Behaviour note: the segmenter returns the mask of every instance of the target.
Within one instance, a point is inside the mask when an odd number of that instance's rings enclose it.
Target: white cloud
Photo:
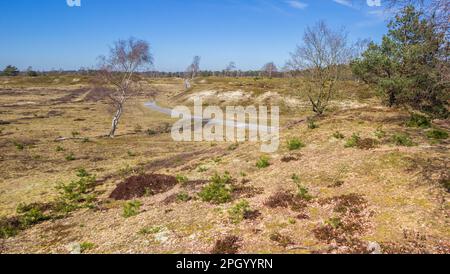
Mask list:
[[[367,0],[367,5],[370,7],[380,7],[381,5],[381,0]]]
[[[343,5],[349,7],[353,7],[352,2],[351,0],[332,0],[335,2],[341,5]]]
[[[299,9],[304,9],[308,7],[308,4],[298,1],[292,0],[288,1],[285,2],[290,5],[292,8]]]

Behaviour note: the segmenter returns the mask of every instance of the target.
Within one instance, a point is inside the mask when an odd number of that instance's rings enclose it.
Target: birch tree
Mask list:
[[[109,137],[113,138],[124,110],[124,105],[129,98],[135,96],[139,93],[140,89],[137,76],[138,71],[148,65],[153,65],[153,60],[150,51],[150,46],[148,42],[141,40],[137,40],[133,38],[126,40],[118,40],[110,49],[109,56],[100,56],[100,62],[99,77],[103,85],[107,87],[108,91],[108,95],[111,105],[115,108],[115,113],[113,117]]]
[[[329,102],[335,91],[335,86],[340,76],[343,66],[349,63],[352,55],[352,50],[347,44],[347,34],[343,31],[333,31],[327,26],[325,22],[321,21],[312,27],[307,27],[303,39],[303,44],[297,47],[296,51],[291,54],[291,59],[288,64],[292,69],[304,72],[308,83],[306,92],[311,103],[314,112],[319,115],[323,114],[328,106]]]

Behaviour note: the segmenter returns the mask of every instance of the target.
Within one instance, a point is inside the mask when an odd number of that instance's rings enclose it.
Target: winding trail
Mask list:
[[[197,121],[201,121],[203,125],[209,124],[210,125],[224,125],[227,127],[231,127],[243,129],[247,129],[253,131],[257,131],[267,133],[271,133],[280,129],[275,127],[269,127],[265,125],[261,125],[248,123],[243,123],[232,120],[205,119],[200,116],[184,116],[183,118],[192,120]],[[158,105],[155,101],[151,101],[144,104],[145,106],[154,111],[165,114],[169,116],[173,114],[177,115],[181,115],[181,113],[178,113],[169,108],[165,108]]]

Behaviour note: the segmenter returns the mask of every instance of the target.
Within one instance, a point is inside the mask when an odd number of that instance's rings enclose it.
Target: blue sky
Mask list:
[[[60,69],[76,69],[95,66],[99,55],[106,54],[111,43],[120,38],[136,37],[150,42],[155,61],[154,69],[168,71],[185,70],[194,55],[202,56],[201,69],[223,70],[230,61],[234,61],[239,69],[260,69],[265,62],[273,61],[279,66],[283,66],[289,55],[300,42],[305,26],[314,24],[317,20],[325,20],[332,26],[337,27],[346,26],[350,39],[369,38],[378,41],[386,31],[383,7],[370,6],[363,0],[303,0],[299,1],[277,0],[81,0],[81,7],[69,7],[65,0],[0,0],[0,68],[12,63],[21,69],[31,66],[37,70]],[[377,4],[378,0],[367,0]]]

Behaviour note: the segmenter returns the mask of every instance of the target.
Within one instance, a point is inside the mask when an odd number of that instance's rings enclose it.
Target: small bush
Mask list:
[[[278,243],[281,246],[285,248],[288,246],[293,244],[293,242],[289,236],[282,235],[278,232],[277,232],[270,234],[270,240],[271,240]]]
[[[359,141],[361,140],[361,138],[358,133],[353,133],[352,137],[348,139],[345,145],[346,148],[352,148],[357,146]]]
[[[25,149],[25,145],[16,141],[13,142],[15,143],[13,143],[15,147],[19,150],[23,150]]]
[[[0,239],[4,239],[15,236],[18,234],[21,229],[20,226],[20,221],[16,218],[4,218],[0,219]]]
[[[343,223],[342,224],[342,220],[338,217],[333,217],[325,221],[325,223],[336,229],[337,228],[341,227]]]
[[[269,158],[266,156],[261,156],[257,162],[256,165],[257,168],[261,169],[266,168],[270,166]]]
[[[395,145],[400,146],[405,146],[410,147],[415,145],[408,134],[401,133],[397,133],[392,136],[392,141]]]
[[[386,132],[384,131],[383,130],[380,126],[374,133],[374,134],[378,139],[382,139],[382,138],[386,137]]]
[[[184,192],[180,192],[182,193],[178,193],[176,197],[177,201],[182,202],[186,202],[190,200],[191,200],[191,198],[188,193]]]
[[[37,207],[32,205],[28,205],[20,204],[17,209],[17,214],[19,212],[20,216],[21,225],[25,227],[29,227],[36,224],[49,219],[50,217],[45,215],[40,208]]]
[[[410,118],[409,121],[406,122],[406,126],[410,127],[427,128],[431,127],[431,120],[427,117],[426,116],[415,113],[413,113]]]
[[[7,238],[15,236],[21,231],[34,225],[42,222],[47,220],[52,217],[44,214],[44,207],[39,204],[19,204],[16,210],[18,215],[8,218],[0,218],[0,238]]]
[[[293,174],[292,177],[293,182],[294,182],[297,187],[297,196],[302,199],[308,201],[312,199],[313,198],[309,193],[309,192],[308,188],[304,187],[301,183],[299,176],[297,174]]]
[[[90,141],[91,140],[87,137],[85,137],[82,139],[82,143],[89,143]]]
[[[438,129],[434,129],[429,131],[426,133],[426,136],[430,139],[440,140],[444,140],[448,138],[449,136],[449,135],[446,131]]]
[[[78,180],[74,180],[67,184],[59,183],[56,188],[59,193],[56,210],[64,213],[68,213],[76,209],[84,207],[89,207],[94,200],[94,196],[90,193],[95,185],[96,177],[90,174],[84,169],[79,169],[77,173]]]
[[[333,137],[337,139],[344,139],[345,137],[341,132],[337,131],[334,133],[333,132]]]
[[[198,172],[202,173],[208,171],[208,168],[204,166],[199,166],[197,170]]]
[[[290,151],[295,150],[297,150],[306,146],[301,142],[301,140],[297,138],[295,138],[291,140],[288,140],[287,144],[288,148]]]
[[[56,152],[62,152],[66,150],[62,147],[60,146],[59,146],[56,147]]]
[[[72,161],[76,160],[76,158],[73,152],[72,152],[65,156],[66,161]]]
[[[231,199],[231,195],[232,189],[230,185],[232,178],[226,172],[222,177],[216,173],[211,179],[211,183],[204,187],[199,194],[199,196],[203,201],[218,204],[229,202]]]
[[[308,128],[312,130],[318,128],[318,126],[315,122],[315,120],[310,118],[309,120],[308,118]]]
[[[231,223],[237,224],[244,220],[246,215],[250,212],[251,212],[250,206],[248,201],[244,200],[242,200],[231,208],[228,211],[230,219],[233,222]]]
[[[142,204],[140,201],[134,200],[136,201],[129,201],[124,204],[123,209],[123,217],[127,218],[135,216],[139,214],[139,211]]]
[[[72,131],[71,135],[72,135],[73,138],[75,138],[81,135],[80,134],[80,133],[76,131]]]
[[[94,248],[95,246],[95,244],[90,242],[84,242],[80,244],[80,247],[81,253],[85,253],[84,252]]]
[[[177,174],[176,179],[178,183],[183,185],[185,184],[189,181],[188,177],[187,177],[183,175],[178,175]]]

